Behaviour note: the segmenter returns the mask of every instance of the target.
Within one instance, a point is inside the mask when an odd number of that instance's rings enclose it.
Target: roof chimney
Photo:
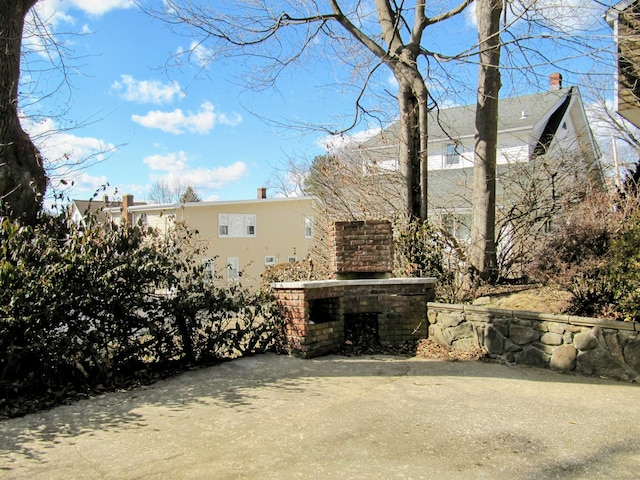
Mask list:
[[[257,192],[258,192],[257,198],[260,199],[266,199],[267,197],[267,188],[263,187],[259,187]]]
[[[549,90],[552,91],[560,90],[562,87],[562,75],[558,72],[550,74],[549,79]]]
[[[132,215],[129,211],[129,207],[132,207],[134,204],[134,196],[129,194],[124,194],[122,201],[122,223],[130,225],[132,220]]]

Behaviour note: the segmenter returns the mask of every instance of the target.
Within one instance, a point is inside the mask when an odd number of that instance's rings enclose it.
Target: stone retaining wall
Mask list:
[[[481,347],[486,349],[491,357],[510,363],[552,368],[561,371],[574,371],[588,375],[594,375],[629,381],[640,381],[640,322],[624,322],[575,316],[544,314],[532,312],[472,306],[428,303],[429,337],[439,343],[461,350]]]

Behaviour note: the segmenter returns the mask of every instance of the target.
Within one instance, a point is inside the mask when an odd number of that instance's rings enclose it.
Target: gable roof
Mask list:
[[[604,17],[607,22],[612,26],[618,19],[619,15],[630,7],[637,3],[637,0],[623,0],[618,3],[610,7],[605,13]]]
[[[99,222],[103,222],[107,219],[106,209],[112,207],[119,206],[121,202],[98,199],[85,200],[75,199],[72,202],[72,208],[78,215],[78,220],[82,217],[82,223],[88,214],[94,215]]]
[[[89,200],[74,199],[71,204],[72,208],[78,215],[78,219],[82,218],[84,224],[84,220],[88,214],[94,215],[98,222],[105,222],[108,218],[108,212],[113,208],[118,208],[122,206],[122,202],[109,200],[107,196],[101,199],[96,198]],[[146,205],[146,202],[135,202],[134,205]]]
[[[530,95],[500,99],[498,122],[498,132],[526,129],[532,130],[542,121],[547,120],[549,116],[571,96],[574,87],[558,89]],[[455,139],[475,136],[475,104],[442,109],[432,110],[429,115],[428,126],[429,142],[437,142],[449,139]],[[363,148],[374,148],[384,146],[397,145],[399,122],[396,122],[378,135],[373,137],[360,145]]]

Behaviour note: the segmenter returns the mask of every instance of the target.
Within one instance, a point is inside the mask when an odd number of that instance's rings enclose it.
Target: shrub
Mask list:
[[[20,407],[10,406],[25,395],[46,404],[58,401],[69,393],[128,385],[151,373],[230,358],[267,348],[274,344],[278,331],[278,319],[273,301],[266,292],[251,293],[236,285],[223,288],[215,287],[204,277],[202,264],[191,261],[196,251],[193,232],[178,226],[167,236],[139,225],[125,226],[88,220],[86,226],[78,227],[66,216],[45,217],[35,226],[25,226],[6,218],[0,218],[0,412],[21,413]]]
[[[268,287],[271,283],[299,281],[320,280],[328,278],[328,272],[324,271],[327,269],[317,269],[314,260],[308,259],[293,262],[281,263],[269,267],[262,275],[262,283],[264,287]]]
[[[612,303],[617,306],[618,313],[626,320],[640,321],[640,212],[636,211],[634,215],[626,223],[626,228],[612,240],[609,255],[608,275],[612,299]]]
[[[439,301],[456,302],[465,298],[467,294],[462,273],[462,263],[460,259],[460,248],[454,238],[446,236],[441,230],[436,228],[429,222],[414,221],[403,228],[397,228],[395,243],[395,274],[399,276],[434,277],[438,279],[436,286],[436,297]]]
[[[618,197],[613,203],[605,197],[594,196],[575,209],[567,219],[567,223],[547,237],[539,249],[528,271],[533,278],[545,282],[554,282],[571,293],[572,297],[567,313],[589,316],[602,316],[630,320],[640,320],[640,240],[640,212],[637,207],[637,197],[626,198]]]
[[[444,245],[437,230],[428,222],[413,221],[396,233],[395,246],[395,259],[396,269],[402,275],[424,277],[441,277],[444,272]]]

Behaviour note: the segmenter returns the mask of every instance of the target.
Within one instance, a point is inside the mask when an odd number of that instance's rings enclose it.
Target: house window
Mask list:
[[[288,262],[291,263],[293,263],[297,261],[297,256],[289,256],[288,258]]]
[[[256,215],[248,214],[218,214],[218,227],[219,237],[237,238],[242,237],[256,237]]]
[[[256,221],[255,215],[247,215],[245,216],[246,220],[245,224],[246,228],[246,236],[250,237],[255,236],[255,219]]]
[[[239,264],[239,257],[228,257],[227,260],[227,279],[230,281],[239,279],[240,275]]]
[[[471,234],[471,215],[467,214],[446,214],[442,216],[442,225],[444,230],[451,236],[459,241],[469,241]]]
[[[313,217],[305,217],[305,238],[312,238],[313,236]]]
[[[445,166],[450,166],[459,165],[460,161],[460,156],[458,143],[446,144],[445,161]]]
[[[215,276],[215,272],[214,259],[212,258],[204,258],[202,259],[203,271],[203,275],[205,279],[212,282]]]
[[[274,256],[265,256],[265,258],[264,262],[265,266],[271,266],[275,265],[276,261],[276,257]]]
[[[388,172],[395,172],[399,170],[399,160],[396,158],[385,158],[387,159],[367,161],[363,162],[364,168],[364,174],[382,174]]]
[[[461,214],[456,216],[456,239],[463,241],[469,241],[471,237],[471,226],[472,216],[469,214]]]

